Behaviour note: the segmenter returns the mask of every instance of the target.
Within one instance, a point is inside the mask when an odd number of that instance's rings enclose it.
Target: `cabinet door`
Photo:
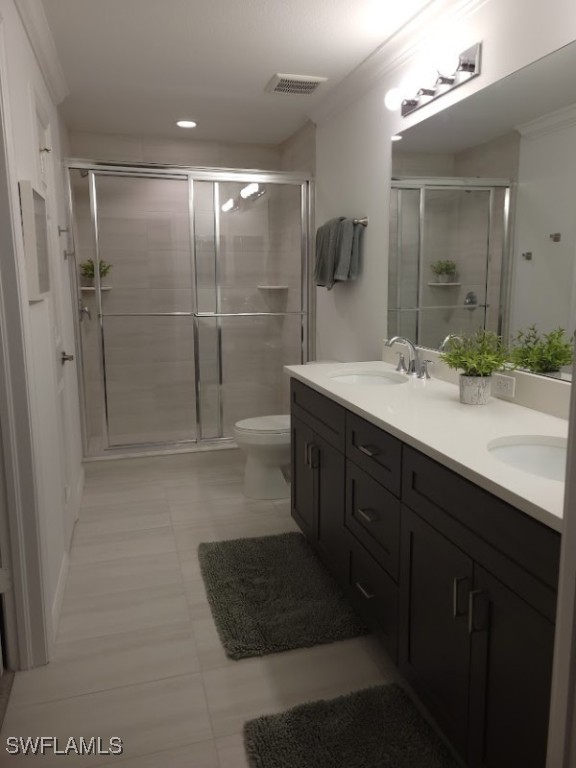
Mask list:
[[[346,551],[343,539],[345,508],[345,456],[315,434],[313,446],[311,450],[311,463],[315,475],[317,514],[317,545],[318,553],[326,566],[339,583],[343,584],[346,576]]]
[[[292,516],[308,539],[313,543],[317,538],[317,520],[314,482],[315,478],[315,471],[312,466],[311,454],[314,443],[314,434],[308,426],[292,415],[291,422],[291,498]]]
[[[468,630],[468,604],[473,572],[473,562],[461,550],[407,508],[402,508],[402,522],[400,594],[400,639],[399,656],[401,669],[457,750],[465,756],[467,742],[470,654],[470,636]]]
[[[475,564],[474,574],[474,595],[478,595],[488,608],[486,619],[481,618],[477,625],[479,630],[472,635],[472,650],[470,708],[470,765],[476,768],[509,768],[516,765],[525,768],[541,768],[545,767],[554,637],[554,625],[485,570]]]

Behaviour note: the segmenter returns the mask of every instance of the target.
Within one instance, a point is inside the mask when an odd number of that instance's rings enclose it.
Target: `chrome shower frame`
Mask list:
[[[312,275],[311,235],[313,231],[313,218],[314,182],[309,174],[279,171],[264,171],[153,164],[103,162],[95,160],[71,158],[65,161],[72,248],[70,255],[72,298],[75,309],[80,307],[77,280],[77,237],[71,177],[71,170],[87,171],[89,178],[90,207],[95,250],[95,283],[99,329],[98,351],[104,395],[102,433],[106,443],[103,455],[93,456],[89,453],[84,368],[80,312],[75,312],[75,332],[84,458],[93,460],[208,450],[233,444],[233,439],[223,435],[223,400],[222,395],[223,373],[221,320],[230,317],[252,317],[299,316],[301,320],[300,363],[313,358],[315,350],[315,294]],[[190,253],[193,279],[191,312],[150,313],[107,313],[105,317],[120,316],[191,316],[194,348],[194,386],[196,429],[195,439],[161,443],[133,443],[110,447],[102,302],[99,268],[98,217],[98,203],[96,193],[96,180],[97,176],[107,176],[188,180],[188,190],[190,234]],[[219,182],[241,182],[300,186],[301,244],[301,312],[258,312],[222,313],[219,281],[217,270],[215,275],[216,295],[216,312],[199,312],[198,297],[194,211],[194,182],[214,182],[215,216],[215,262],[218,269],[220,207],[218,203]],[[217,418],[218,437],[204,438],[202,432],[199,344],[199,323],[202,318],[214,319],[217,330],[218,395]]]

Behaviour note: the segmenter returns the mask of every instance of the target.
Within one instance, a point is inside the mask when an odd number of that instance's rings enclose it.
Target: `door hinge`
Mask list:
[[[0,568],[0,594],[7,592],[11,590],[12,586],[11,574],[7,568]]]

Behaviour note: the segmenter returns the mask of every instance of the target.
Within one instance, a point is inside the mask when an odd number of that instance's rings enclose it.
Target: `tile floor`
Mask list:
[[[306,701],[332,696],[395,679],[394,668],[372,638],[362,638],[253,659],[230,661],[224,654],[211,617],[197,563],[196,549],[199,542],[277,533],[297,528],[289,516],[289,502],[249,502],[242,496],[242,459],[237,449],[213,452],[86,464],[85,494],[73,541],[69,577],[54,658],[50,665],[16,675],[1,738],[0,765],[4,768],[31,763],[35,766],[120,766],[137,768],[246,768],[241,733],[243,721],[261,714],[276,712]],[[9,757],[4,753],[6,736],[38,736],[123,738],[125,751],[122,757],[82,756]]]

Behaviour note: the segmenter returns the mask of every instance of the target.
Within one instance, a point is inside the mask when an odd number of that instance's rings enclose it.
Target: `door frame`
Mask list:
[[[25,318],[21,300],[18,247],[14,225],[20,218],[9,103],[6,91],[7,71],[4,20],[0,15],[0,250],[2,257],[0,264],[0,432],[2,457],[0,469],[4,477],[5,505],[0,505],[0,547],[3,567],[8,568],[11,579],[11,589],[3,595],[6,624],[7,666],[11,669],[26,669],[47,663],[49,656],[46,610],[43,587],[42,559],[36,485],[34,474],[34,461],[25,341]]]

